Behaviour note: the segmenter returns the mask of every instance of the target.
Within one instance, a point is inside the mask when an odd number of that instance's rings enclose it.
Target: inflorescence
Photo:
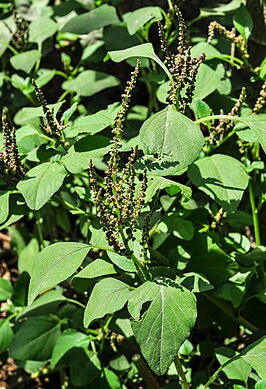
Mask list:
[[[231,41],[238,49],[241,55],[241,56],[247,66],[248,62],[249,56],[245,39],[240,35],[236,35],[236,32],[235,28],[230,29],[232,30],[227,30],[224,26],[219,23],[215,21],[213,21],[209,24],[208,31],[208,43],[210,43],[214,36],[216,30],[220,35],[222,35],[227,39]]]
[[[144,204],[147,185],[147,175],[145,169],[140,178],[138,177],[134,166],[138,151],[137,146],[133,149],[124,167],[120,169],[120,162],[119,151],[121,147],[121,141],[126,113],[131,99],[132,91],[136,85],[136,81],[139,71],[140,63],[138,60],[135,69],[131,74],[131,80],[127,82],[127,86],[122,97],[122,104],[115,121],[112,131],[113,137],[111,141],[111,149],[106,172],[102,183],[99,183],[91,161],[90,166],[90,182],[94,193],[94,197],[98,212],[108,243],[117,253],[131,257],[132,252],[129,246],[129,242],[135,240],[134,234],[139,223],[139,217]],[[142,264],[144,267],[147,260],[147,242],[149,230],[147,226],[148,220],[144,224],[142,241],[143,241]]]
[[[38,101],[42,107],[46,120],[46,126],[40,125],[43,131],[56,140],[60,138],[62,132],[63,126],[58,124],[55,119],[53,113],[48,106],[48,105],[41,90],[37,85],[34,79],[32,81],[35,91],[36,97]]]
[[[253,114],[258,114],[262,110],[265,105],[266,99],[266,80],[263,84],[259,94],[259,96],[254,106],[253,110]]]
[[[188,34],[186,25],[182,15],[176,4],[174,7],[176,15],[178,19],[178,39],[177,54],[173,54],[170,49],[168,43],[165,32],[165,26],[162,26],[160,20],[158,23],[159,33],[162,49],[165,54],[165,63],[172,76],[171,87],[168,100],[171,104],[178,105],[178,110],[183,113],[186,111],[188,104],[192,102],[193,95],[195,87],[196,77],[200,66],[206,57],[204,52],[203,54],[197,58],[192,58],[190,53],[192,48],[188,46]],[[185,90],[184,91],[181,96],[181,90]]]
[[[216,127],[211,128],[211,132],[208,138],[208,144],[213,145],[222,140],[224,136],[230,132],[233,128],[235,124],[234,122],[228,119],[221,119]],[[243,87],[237,101],[231,110],[227,115],[230,116],[239,116],[241,108],[245,100],[246,96],[246,89]]]
[[[3,140],[4,148],[4,152],[0,151],[0,178],[4,181],[9,185],[13,185],[23,177],[25,173],[18,150],[16,142],[15,127],[10,128],[5,112],[3,110],[2,117]]]

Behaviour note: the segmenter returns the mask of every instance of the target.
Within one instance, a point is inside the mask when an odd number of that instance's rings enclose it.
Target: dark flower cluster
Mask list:
[[[57,140],[60,138],[62,132],[63,126],[59,125],[56,121],[54,117],[53,113],[48,106],[48,105],[41,90],[37,85],[34,79],[32,81],[35,91],[36,97],[38,101],[42,107],[46,120],[46,126],[41,125],[42,130],[48,134],[48,135]]]
[[[16,28],[15,32],[13,33],[12,40],[11,44],[16,50],[21,51],[23,50],[28,42],[29,30],[29,23],[24,19],[20,16],[18,15],[16,10],[13,10],[13,17],[15,22]]]
[[[117,252],[130,258],[132,254],[129,246],[129,242],[135,239],[134,234],[139,223],[139,217],[144,204],[147,185],[147,175],[145,169],[140,178],[138,177],[134,166],[138,151],[137,146],[133,149],[124,167],[120,168],[120,162],[119,151],[121,147],[121,141],[125,117],[131,97],[132,91],[136,84],[140,63],[138,61],[134,71],[131,74],[131,79],[128,83],[122,98],[122,104],[117,116],[115,122],[112,132],[113,134],[112,143],[108,165],[103,181],[99,183],[95,172],[92,163],[90,165],[90,180],[93,191],[98,213],[109,245]],[[143,229],[144,236],[142,240],[147,242],[148,226]],[[143,254],[143,266],[147,258],[146,245]]]
[[[161,48],[165,55],[165,63],[169,70],[172,76],[171,87],[168,100],[172,105],[178,105],[178,111],[185,113],[188,105],[192,100],[195,87],[196,78],[199,68],[205,57],[204,52],[199,58],[192,58],[190,53],[192,48],[188,46],[188,34],[186,25],[182,15],[177,5],[174,6],[174,7],[178,22],[178,39],[177,54],[171,53],[165,32],[165,26],[158,22],[159,33],[161,44]],[[185,90],[184,91],[181,96],[181,90]]]
[[[16,142],[15,127],[10,128],[5,112],[3,110],[2,117],[2,122],[3,138],[4,150],[2,153],[0,150],[0,178],[4,181],[9,185],[13,185],[23,177],[25,173],[18,150]]]

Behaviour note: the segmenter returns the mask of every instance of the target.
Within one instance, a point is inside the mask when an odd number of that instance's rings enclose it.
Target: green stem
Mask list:
[[[249,187],[248,185],[250,202],[251,207],[253,220],[254,230],[255,243],[257,247],[261,244],[260,231],[259,220],[259,216],[258,207],[256,206],[254,193],[252,184],[253,183],[249,182]],[[265,287],[265,276],[264,261],[262,258],[259,262],[259,271],[260,277],[262,284],[264,290]]]
[[[218,376],[221,371],[228,365],[235,360],[240,358],[240,356],[235,356],[237,357],[232,358],[227,361],[217,369],[213,375],[210,378],[204,386],[203,389],[205,389],[209,388],[209,386]]]
[[[178,356],[176,356],[174,360],[174,363],[176,368],[177,374],[179,378],[180,384],[182,388],[183,389],[189,389],[189,386],[184,372],[183,369],[181,362]]]
[[[44,243],[42,231],[41,225],[41,221],[42,217],[41,219],[40,215],[38,211],[37,216],[37,228],[40,244],[40,248],[43,249],[44,249]]]
[[[80,302],[76,300],[68,298],[65,300],[70,303],[74,304],[84,309],[85,309],[86,306]]]
[[[229,317],[235,322],[240,325],[242,325],[251,331],[254,332],[258,331],[258,328],[251,323],[247,320],[241,316],[236,317],[227,304],[224,303],[213,296],[209,295],[211,294],[203,293],[204,297],[206,298],[214,304],[221,310]]]
[[[134,354],[132,358],[132,360],[137,367],[140,373],[148,387],[152,389],[160,389],[160,388],[159,384],[158,384],[148,368],[145,362],[140,354]]]
[[[237,122],[241,122],[245,123],[245,121],[240,118],[236,116],[226,115],[210,115],[196,120],[195,123],[198,124],[206,122],[209,122],[215,120],[223,120],[221,119],[229,120]]]

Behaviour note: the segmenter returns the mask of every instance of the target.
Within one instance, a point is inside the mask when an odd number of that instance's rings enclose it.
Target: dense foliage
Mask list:
[[[265,266],[266,252],[265,225],[266,175],[265,165],[266,137],[265,99],[266,95],[266,61],[263,57],[263,37],[256,33],[260,19],[244,0],[201,2],[205,5],[200,9],[192,2],[170,0],[151,5],[116,0],[17,1],[1,1],[0,38],[1,71],[0,83],[2,122],[0,161],[0,251],[1,261],[0,382],[6,388],[167,388],[249,388],[262,389],[266,387]],[[262,16],[264,2],[257,0],[257,5]]]

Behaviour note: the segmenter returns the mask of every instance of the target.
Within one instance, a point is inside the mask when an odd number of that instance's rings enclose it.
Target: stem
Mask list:
[[[178,356],[176,356],[174,360],[174,362],[179,379],[182,389],[189,389],[189,386],[185,376],[181,362]]]
[[[240,118],[236,116],[226,115],[210,115],[196,120],[195,123],[198,124],[206,122],[209,122],[218,119],[220,120],[223,119],[239,122],[242,122],[246,124],[245,121]]]
[[[37,214],[37,228],[40,244],[40,248],[42,249],[44,248],[44,244],[42,231],[41,226],[41,220],[42,218],[40,216],[39,211]]]
[[[159,384],[158,384],[148,368],[145,362],[141,356],[140,354],[134,354],[132,358],[132,360],[137,367],[140,373],[148,387],[152,389],[160,389],[160,388]]]
[[[259,220],[259,216],[258,209],[255,202],[255,198],[253,189],[252,184],[253,183],[249,182],[249,187],[248,185],[250,202],[252,212],[254,231],[255,243],[257,247],[261,244],[260,231]],[[264,290],[265,288],[265,276],[264,261],[262,258],[259,262],[259,271],[260,277],[262,284]]]
[[[228,365],[235,360],[240,358],[240,356],[235,356],[237,357],[232,358],[227,361],[217,369],[213,375],[210,378],[204,386],[203,389],[207,389],[212,382],[216,379],[221,371]]]
[[[206,293],[203,293],[204,297],[206,298],[214,304],[219,308],[229,317],[235,322],[246,327],[248,329],[253,332],[255,332],[259,330],[257,327],[241,316],[236,317],[227,304],[226,304],[212,296]]]
[[[79,306],[80,307],[84,309],[85,309],[86,306],[80,302],[76,300],[68,298],[65,300],[70,303],[72,303]]]

